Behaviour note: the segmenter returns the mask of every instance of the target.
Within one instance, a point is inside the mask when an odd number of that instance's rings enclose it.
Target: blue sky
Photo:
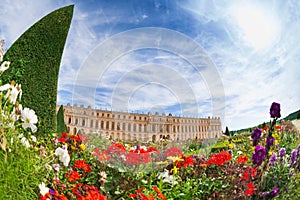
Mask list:
[[[300,109],[300,87],[298,83],[300,76],[299,64],[300,56],[300,3],[295,0],[282,1],[278,0],[262,1],[221,1],[201,0],[197,1],[139,0],[134,1],[74,0],[63,1],[59,0],[1,0],[2,7],[0,11],[0,38],[5,40],[6,50],[28,28],[48,13],[66,5],[75,4],[74,14],[61,65],[58,88],[58,104],[82,104],[104,109],[133,112],[146,112],[150,111],[183,116],[220,116],[224,127],[228,126],[230,130],[248,127],[269,120],[269,107],[273,101],[280,102],[283,116]]]

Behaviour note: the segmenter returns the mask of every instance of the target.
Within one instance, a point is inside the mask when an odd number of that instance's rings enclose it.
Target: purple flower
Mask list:
[[[253,140],[253,146],[256,146],[257,145],[259,140],[260,140],[261,134],[262,133],[261,129],[257,128],[255,128],[252,132],[251,137]]]
[[[285,148],[281,148],[279,154],[280,152],[280,158],[283,158],[284,157],[286,153],[286,149]]]
[[[291,158],[292,164],[294,164],[296,160],[297,154],[297,150],[295,149],[293,149],[291,153]]]
[[[260,194],[264,197],[268,195],[270,193],[266,192],[263,192]]]
[[[275,152],[271,155],[270,160],[270,166],[273,166],[275,163],[277,159],[277,154]]]
[[[267,139],[266,144],[267,149],[271,149],[270,148],[273,144],[275,139],[271,136],[270,135]]]
[[[278,196],[278,190],[280,189],[276,188],[272,188],[274,189],[269,193],[270,197],[273,197],[271,198]]]
[[[266,149],[263,147],[258,145],[258,146],[255,147],[255,152],[252,156],[253,164],[257,166],[260,166],[261,165],[265,155],[266,155]]]
[[[270,112],[271,118],[279,118],[281,117],[280,110],[280,104],[275,102],[273,102],[270,108]]]
[[[49,189],[49,193],[52,195],[56,194],[55,193],[55,191],[51,189]]]

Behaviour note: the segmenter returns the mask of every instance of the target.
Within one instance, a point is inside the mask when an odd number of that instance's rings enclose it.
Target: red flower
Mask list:
[[[138,165],[142,163],[147,163],[151,162],[151,157],[150,153],[140,153],[130,152],[126,154],[126,162],[127,164],[131,164]]]
[[[183,165],[185,169],[187,166],[193,165],[194,161],[194,159],[190,156],[186,157],[185,157],[184,161],[184,165]]]
[[[86,172],[90,172],[92,171],[90,165],[88,164],[83,160],[76,160],[73,165],[73,168],[81,169],[85,171]]]
[[[254,187],[253,182],[249,182],[251,183],[247,184],[248,190],[246,190],[245,194],[248,196],[252,196],[254,192]]]
[[[61,136],[58,140],[60,141],[58,142],[65,143],[68,137],[68,133],[64,132],[63,132]]]
[[[280,130],[281,130],[281,126],[279,125],[275,125],[274,128]]]
[[[248,157],[244,155],[242,155],[237,158],[237,163],[239,164],[243,164],[248,162]]]
[[[125,147],[121,144],[112,144],[111,146],[106,149],[105,153],[108,155],[114,155],[118,156],[122,155],[126,153],[126,151]]]
[[[263,129],[265,131],[266,131],[270,128],[268,126],[264,126]]]
[[[107,199],[104,195],[100,194],[98,188],[97,188],[94,186],[86,184],[84,186],[81,182],[80,184],[76,184],[74,188],[72,188],[72,193],[77,196],[77,200],[107,200]]]
[[[163,195],[157,186],[153,186],[153,188],[157,194],[157,197],[163,200],[166,200],[165,196]]]
[[[161,153],[157,150],[157,148],[151,146],[147,148],[147,152],[151,153],[152,152],[159,153],[157,154]]]
[[[166,148],[165,155],[166,157],[170,157],[170,156],[174,157],[175,156],[179,156],[183,154],[183,151],[180,149],[176,147],[171,147],[167,149]]]
[[[136,191],[137,194],[129,194],[129,197],[135,199],[133,198],[144,200],[155,200],[153,195],[151,193],[148,198],[145,194],[144,195],[141,191],[145,188],[141,188],[137,190]]]
[[[247,172],[243,172],[243,175],[242,180],[244,180],[248,181],[249,179],[249,173]]]
[[[66,173],[66,177],[70,182],[74,182],[81,179],[81,176],[80,175],[77,171],[71,170]]]
[[[73,140],[78,142],[81,143],[82,141],[82,134],[73,134],[72,136],[71,134],[71,139],[73,139]]]
[[[96,157],[101,161],[105,161],[110,160],[110,156],[108,156],[103,152],[99,149],[101,148],[95,148],[93,151],[92,155]]]
[[[210,158],[207,163],[208,165],[213,164],[221,166],[221,165],[225,164],[226,161],[230,161],[232,159],[232,155],[227,152],[223,151],[224,152],[213,154],[211,155]]]

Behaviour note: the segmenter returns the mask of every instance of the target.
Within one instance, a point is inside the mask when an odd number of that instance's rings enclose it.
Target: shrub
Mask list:
[[[5,55],[4,60],[9,60],[11,63],[10,68],[7,70],[6,75],[2,80],[4,84],[9,83],[13,80],[19,83],[22,83],[22,87],[25,92],[22,97],[22,101],[24,106],[34,109],[39,117],[38,134],[42,135],[56,131],[56,108],[57,88],[58,76],[61,59],[70,25],[73,13],[73,5],[56,10],[40,20],[27,30],[9,49]]]

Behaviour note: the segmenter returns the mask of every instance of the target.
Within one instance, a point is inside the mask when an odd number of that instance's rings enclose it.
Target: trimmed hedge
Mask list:
[[[28,107],[36,111],[39,121],[37,134],[44,135],[48,133],[54,133],[57,129],[56,125],[57,121],[56,116],[57,86],[60,64],[66,40],[73,14],[74,5],[70,5],[59,9],[49,14],[40,20],[27,30],[9,49],[5,55],[4,59],[11,62],[10,68],[5,72],[5,76],[2,78],[3,84],[9,83],[13,80],[22,84],[23,95],[22,96],[22,103],[23,107]]]
[[[61,105],[57,113],[57,134],[60,135],[64,132],[68,132],[67,128],[64,121],[64,114],[63,105]]]

